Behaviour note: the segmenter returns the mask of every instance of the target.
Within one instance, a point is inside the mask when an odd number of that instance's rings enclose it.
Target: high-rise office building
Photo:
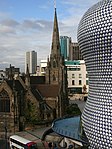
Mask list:
[[[83,59],[79,46],[77,42],[73,42],[71,41],[71,37],[65,36],[60,36],[60,48],[62,56],[64,56],[64,59],[67,60],[83,60]]]
[[[60,36],[60,43],[61,53],[63,57],[64,55],[64,59],[69,59],[69,52],[71,41],[71,37],[65,36]]]
[[[83,60],[83,59],[79,46],[77,42],[71,42],[70,47],[69,56],[69,60]]]
[[[25,62],[25,72],[26,74],[27,66],[28,64],[29,72],[33,74],[36,73],[37,61],[37,52],[33,51],[28,51],[27,53],[26,51]]]

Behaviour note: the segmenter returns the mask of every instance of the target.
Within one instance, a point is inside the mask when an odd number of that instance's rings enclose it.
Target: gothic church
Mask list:
[[[0,125],[1,135],[3,131],[3,135],[4,133],[4,125],[6,129],[7,127],[7,132],[11,132],[20,131],[25,129],[27,124],[27,121],[31,121],[35,122],[37,118],[37,120],[51,121],[57,118],[59,118],[65,115],[66,113],[66,108],[68,105],[67,84],[67,72],[66,68],[64,64],[64,58],[61,54],[60,49],[59,34],[57,17],[56,8],[55,9],[54,20],[53,33],[52,40],[51,53],[49,58],[48,58],[45,77],[43,76],[30,76],[28,68],[27,67],[27,72],[25,76],[24,77],[19,75],[15,79],[10,67],[10,71],[8,79],[3,81],[3,82],[0,86]]]

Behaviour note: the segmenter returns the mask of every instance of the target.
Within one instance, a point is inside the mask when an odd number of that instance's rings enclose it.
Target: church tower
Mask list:
[[[67,86],[67,72],[64,61],[64,57],[61,54],[60,45],[59,34],[58,23],[56,9],[55,7],[54,17],[54,21],[53,30],[52,40],[51,51],[50,58],[48,58],[46,70],[46,77],[45,75],[46,80],[46,84],[49,84],[51,86],[57,86],[59,90],[58,91],[58,101],[56,101],[57,103],[55,104],[59,106],[55,109],[57,110],[58,108],[58,117],[62,117],[65,113],[65,110],[68,105],[68,101]]]
[[[51,50],[50,59],[48,58],[46,73],[46,83],[49,84],[60,84],[62,81],[63,76],[64,78],[63,73],[64,63],[64,59],[61,54],[60,48],[59,33],[58,25],[57,16],[56,9],[55,7],[54,20],[53,33],[52,37],[52,41]]]

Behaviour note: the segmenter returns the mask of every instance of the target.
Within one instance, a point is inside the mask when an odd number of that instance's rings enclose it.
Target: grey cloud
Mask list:
[[[11,27],[0,25],[0,35],[1,33],[4,37],[5,35],[6,34],[15,34],[16,33],[15,29],[14,29]]]
[[[16,34],[16,30],[17,26],[21,25],[16,21],[12,19],[6,18],[8,19],[4,19],[0,20],[0,35],[1,33],[4,37],[5,33],[6,35],[9,34]]]
[[[2,70],[3,69],[4,71],[4,68],[8,68],[10,64],[6,63],[0,63],[0,69]]]
[[[24,20],[23,25],[22,23],[23,27],[24,27],[32,29],[41,28],[41,26],[37,23],[35,22],[37,21],[29,20]]]
[[[24,20],[22,24],[21,24],[24,28],[28,29],[26,28],[30,29],[37,30],[37,31],[46,30],[47,27],[47,29],[51,28],[52,24],[52,22],[43,20],[32,20],[28,19],[30,20]]]
[[[24,70],[25,52],[33,49],[38,51],[38,61],[42,58],[47,59],[45,58],[49,55],[47,54],[50,48],[47,48],[51,45],[49,43],[51,40],[51,31],[41,31],[38,35],[37,32],[30,32],[28,35],[23,32],[19,34],[11,34],[7,36],[7,35],[0,36],[0,50],[2,57],[0,57],[0,61],[3,62],[7,60],[7,63],[5,64],[1,63],[0,65],[0,69],[6,66],[9,67],[8,65],[11,64],[17,66],[15,67],[19,67],[19,66]],[[23,27],[22,24],[21,27]],[[20,30],[20,29],[21,28],[17,29]],[[45,46],[40,46],[43,45]]]
[[[3,34],[1,33],[10,34],[8,33],[17,34],[24,34],[26,33],[36,31],[34,32],[48,31],[46,32],[51,31],[52,25],[53,27],[53,22],[45,20],[44,20],[28,19],[22,21],[24,22],[17,22],[16,20],[10,19],[3,19],[5,20],[0,20],[0,33]]]
[[[0,23],[2,25],[13,27],[17,26],[18,25],[20,24],[16,21],[12,19],[4,19],[6,20],[1,20]]]
[[[1,58],[0,56],[0,69],[3,69],[9,67],[10,64],[15,66],[16,67],[21,67],[19,68],[23,67],[24,68],[23,64],[24,66],[24,57],[25,59],[24,54],[20,54],[22,53],[25,53],[25,51],[17,46],[15,47],[11,46],[13,47],[7,47],[9,48],[0,46],[0,52],[2,56]]]
[[[53,23],[52,21],[40,20],[33,20],[27,19],[22,22],[18,22],[20,23],[15,27],[5,26],[5,27],[4,31],[2,29],[2,33],[5,32],[8,32],[8,28],[11,32],[11,30],[17,34],[11,34],[5,35],[0,36],[0,51],[2,56],[0,59],[0,61],[5,62],[5,61],[8,63],[1,63],[0,65],[0,69],[4,66],[5,68],[5,66],[9,67],[10,64],[15,65],[15,67],[21,67],[23,71],[24,70],[25,52],[33,49],[33,50],[37,51],[37,55],[38,63],[39,63],[41,59],[46,59],[48,56],[50,52],[51,48],[52,35]],[[66,35],[70,36],[70,33],[73,32],[72,28],[69,27],[71,26],[66,26],[65,21],[64,23],[59,21],[59,32],[60,30],[62,34],[60,35]],[[64,29],[67,29],[65,33]],[[28,35],[27,33],[28,31]],[[3,28],[3,25],[2,26]]]
[[[52,21],[42,20],[32,19],[28,19],[21,21],[23,22],[18,22],[15,20],[8,19],[3,21],[2,19],[2,23],[0,26],[0,33],[2,33],[2,36],[0,36],[0,50],[2,57],[0,57],[0,62],[7,62],[5,63],[0,63],[0,69],[4,66],[10,67],[8,66],[11,64],[16,66],[14,67],[21,67],[23,70],[24,68],[25,54],[26,51],[33,50],[37,51],[37,55],[38,63],[39,63],[41,59],[46,59],[48,56],[50,52],[51,48],[52,37],[53,23]],[[71,35],[76,36],[73,30],[74,28],[72,21],[73,21],[71,17],[67,22],[67,17],[66,20],[62,20],[61,22],[58,18],[59,23],[59,27],[60,35],[64,35],[72,37],[71,36]]]

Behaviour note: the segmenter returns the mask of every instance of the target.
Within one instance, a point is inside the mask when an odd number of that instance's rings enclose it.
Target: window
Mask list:
[[[80,79],[79,81],[79,85],[82,85],[82,81]]]
[[[0,94],[0,112],[10,112],[10,100],[8,94],[4,89]]]
[[[75,78],[75,74],[72,74],[72,78]]]
[[[86,74],[86,78],[88,78],[88,74]]]
[[[86,80],[86,85],[88,85],[88,80]]]
[[[82,76],[83,75],[79,74],[79,78],[82,78]]]
[[[68,71],[80,71],[80,68],[67,68]]]
[[[75,80],[72,80],[72,85],[75,85]]]

